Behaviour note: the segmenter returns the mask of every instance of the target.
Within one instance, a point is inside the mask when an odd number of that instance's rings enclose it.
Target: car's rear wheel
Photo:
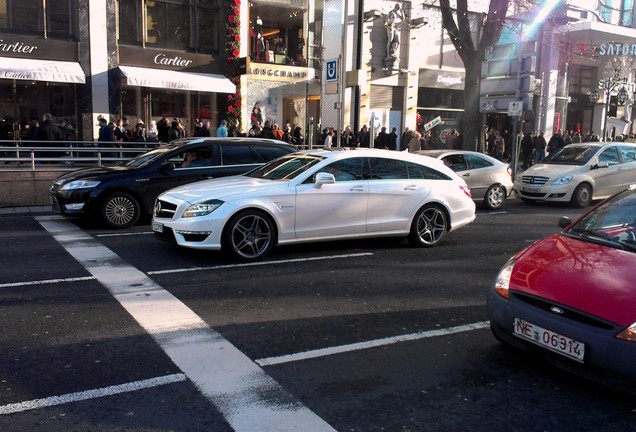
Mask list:
[[[490,210],[500,209],[504,205],[506,198],[506,191],[505,187],[500,184],[490,185],[484,196],[483,204],[486,209],[492,209]]]
[[[135,224],[139,220],[141,211],[140,206],[136,198],[125,192],[114,192],[106,197],[101,203],[100,210],[100,215],[103,222],[112,228],[122,229],[127,228]]]
[[[417,246],[426,247],[431,247],[437,245],[445,236],[448,229],[446,213],[440,208],[434,205],[428,205],[421,208],[416,214],[412,222],[410,232],[408,238],[411,243]]]
[[[571,199],[571,203],[574,207],[581,208],[587,207],[591,204],[592,200],[592,189],[590,185],[586,183],[583,183],[578,185],[574,191]]]
[[[261,259],[269,253],[275,244],[276,232],[274,224],[269,216],[262,212],[257,210],[247,210],[232,217],[227,224],[222,235],[222,249],[234,257],[244,261],[255,261]]]

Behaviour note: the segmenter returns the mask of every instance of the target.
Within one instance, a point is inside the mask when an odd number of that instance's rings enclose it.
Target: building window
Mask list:
[[[70,39],[77,40],[77,0],[72,0],[60,2],[39,0],[0,0],[0,31],[9,33],[39,36],[47,38]]]
[[[127,45],[141,45],[149,47],[179,50],[180,51],[219,55],[225,39],[225,27],[222,14],[224,2],[216,0],[119,0],[119,43]]]
[[[286,5],[265,0],[253,0],[250,4],[250,26],[249,30],[250,42],[250,59],[256,62],[273,63],[307,67],[306,66],[314,67],[308,60],[311,56],[315,34],[308,35],[309,22],[315,22],[320,20],[322,15],[322,1],[311,2],[311,9],[307,8],[309,3],[305,0],[292,1]]]

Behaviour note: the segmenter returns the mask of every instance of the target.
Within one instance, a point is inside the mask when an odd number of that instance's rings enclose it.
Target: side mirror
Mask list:
[[[336,182],[335,177],[333,174],[325,172],[320,172],[316,174],[315,181],[315,186],[316,188],[320,188],[323,184],[333,184]]]
[[[609,162],[599,162],[591,166],[591,169],[607,168],[610,166]]]
[[[567,216],[563,216],[559,218],[558,224],[560,228],[564,229],[571,225],[572,224],[572,220],[568,217]]]

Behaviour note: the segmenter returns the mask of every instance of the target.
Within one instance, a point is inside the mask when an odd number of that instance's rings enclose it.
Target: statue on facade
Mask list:
[[[399,3],[396,3],[394,7],[385,17],[385,26],[387,34],[387,59],[397,59],[400,40],[400,31],[402,22],[405,18],[404,12],[401,8]]]

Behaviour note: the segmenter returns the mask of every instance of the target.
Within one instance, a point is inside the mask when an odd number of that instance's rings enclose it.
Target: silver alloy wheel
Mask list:
[[[250,212],[237,219],[230,227],[230,237],[232,252],[238,257],[249,260],[254,260],[262,257],[271,249],[274,235],[273,229],[268,220],[259,214]]]
[[[118,193],[107,198],[103,207],[103,213],[104,221],[113,228],[125,228],[135,224],[139,217],[139,211],[137,203],[130,195],[123,193]]]
[[[581,208],[586,207],[590,205],[592,201],[592,190],[590,185],[586,183],[581,183],[583,184],[578,185],[574,192],[572,198],[572,204],[577,207]]]
[[[423,246],[428,247],[433,246],[439,243],[445,235],[447,231],[446,215],[442,210],[435,206],[428,206],[421,210],[417,215],[414,227],[415,232],[411,233],[416,237],[416,241]]]
[[[506,195],[505,189],[502,185],[498,184],[490,186],[485,195],[484,200],[484,205],[489,209],[498,209],[502,207],[505,201]]]

